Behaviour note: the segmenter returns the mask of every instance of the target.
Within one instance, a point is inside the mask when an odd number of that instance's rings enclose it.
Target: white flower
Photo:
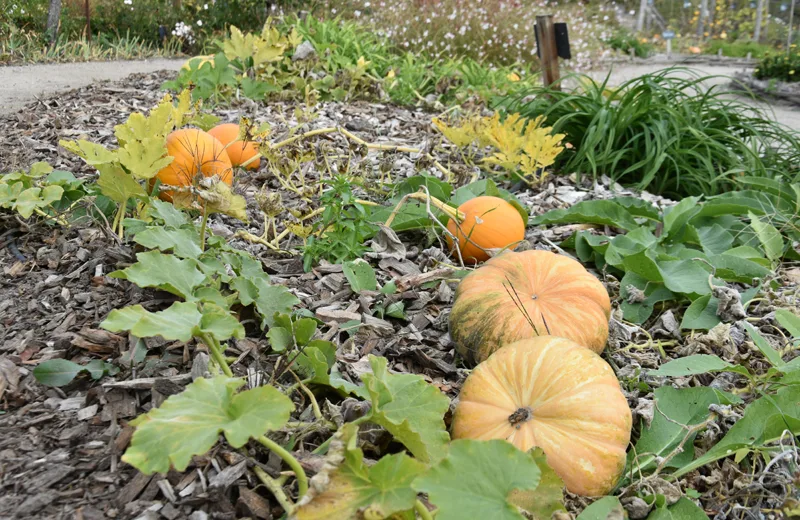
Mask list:
[[[197,26],[201,26],[200,27],[204,24],[202,24],[202,20],[199,20],[196,22]]]
[[[354,13],[355,17],[358,18],[361,16],[361,11],[357,10],[355,10]]]
[[[206,10],[208,9],[208,5],[207,3],[205,4],[204,5],[203,9]]]

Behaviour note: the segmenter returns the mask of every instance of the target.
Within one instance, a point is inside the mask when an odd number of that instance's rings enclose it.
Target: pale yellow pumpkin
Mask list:
[[[570,492],[587,496],[601,496],[614,488],[624,468],[632,423],[632,413],[611,367],[595,353],[567,339],[550,336],[542,336],[516,342],[503,347],[474,369],[463,385],[454,417],[452,437],[482,440],[506,439],[524,452],[538,446],[544,451],[548,465],[561,477]]]
[[[566,256],[546,251],[531,250],[522,252],[507,251],[493,258],[464,278],[458,286],[449,319],[450,333],[459,353],[469,366],[483,361],[493,352],[504,345],[523,339],[546,334],[568,338],[598,353],[602,352],[606,345],[611,307],[609,296],[603,284],[577,261]]]

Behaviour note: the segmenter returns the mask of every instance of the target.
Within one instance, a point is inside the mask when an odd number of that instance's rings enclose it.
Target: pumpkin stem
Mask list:
[[[517,429],[521,428],[522,425],[533,417],[533,413],[530,407],[521,407],[511,414],[508,418],[509,423]]]

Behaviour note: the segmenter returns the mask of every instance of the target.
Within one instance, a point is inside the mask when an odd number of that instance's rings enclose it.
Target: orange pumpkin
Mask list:
[[[530,250],[522,252],[505,252],[493,258],[464,278],[459,284],[449,319],[450,333],[458,351],[468,364],[473,365],[481,362],[502,346],[519,340],[547,334],[570,339],[598,353],[604,349],[608,336],[608,326],[611,308],[609,296],[604,286],[576,260],[547,251]]]
[[[217,175],[228,185],[232,185],[233,177],[232,165],[229,157],[222,144],[216,138],[201,130],[190,128],[175,130],[167,136],[167,145],[168,155],[174,158],[172,162],[155,176],[151,182],[151,188],[157,178],[163,184],[174,186],[189,186],[195,184],[195,178],[199,173],[206,177]],[[172,191],[161,191],[159,197],[166,201],[172,201]]]
[[[258,152],[253,142],[244,142],[239,139],[239,125],[234,123],[221,124],[211,129],[208,133],[219,140],[224,145],[233,166],[239,166],[256,156]],[[255,170],[260,166],[260,157],[247,164],[246,169]]]
[[[514,249],[524,238],[526,225],[517,209],[508,202],[498,197],[488,196],[480,196],[469,200],[457,208],[466,215],[464,221],[457,225],[455,220],[451,219],[448,223],[447,228],[457,238],[462,257],[465,262],[475,263],[487,260],[489,256],[487,250],[509,248]],[[448,234],[446,238],[452,253],[457,256],[452,239]]]
[[[544,451],[548,465],[559,475],[571,493],[588,496],[601,496],[612,490],[624,469],[632,422],[632,414],[612,368],[595,353],[567,339],[550,336],[543,336],[517,342],[502,348],[473,370],[463,385],[454,415],[452,437],[482,440],[504,439],[525,452],[537,446]]]

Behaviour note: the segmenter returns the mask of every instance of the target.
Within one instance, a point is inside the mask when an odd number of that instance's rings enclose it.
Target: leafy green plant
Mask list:
[[[604,41],[611,48],[629,55],[632,50],[636,57],[643,58],[647,58],[653,50],[653,45],[639,40],[637,36],[627,31],[620,30]]]
[[[324,207],[320,220],[316,222],[303,250],[304,266],[307,271],[318,259],[325,259],[333,263],[339,263],[361,257],[368,249],[364,242],[376,232],[376,227],[369,221],[367,211],[362,203],[358,202],[352,192],[349,178],[341,175],[334,178],[330,184],[330,189],[326,190],[320,198],[320,202]]]
[[[679,196],[723,193],[731,188],[737,175],[773,178],[780,176],[794,183],[800,174],[800,139],[796,133],[758,113],[750,105],[729,98],[723,90],[706,87],[707,79],[682,68],[670,68],[630,80],[611,90],[606,88],[607,80],[599,84],[583,76],[585,86],[579,91],[556,91],[542,87],[529,90],[523,96],[510,96],[498,101],[497,106],[511,113],[518,112],[531,119],[544,116],[546,125],[553,127],[553,132],[566,134],[566,141],[574,146],[560,155],[555,168],[564,172],[592,175],[593,179],[605,174],[615,181],[660,194]]]
[[[59,211],[69,204],[70,198],[79,199],[84,193],[81,189],[81,182],[77,181],[70,172],[56,171],[48,164],[41,161],[33,164],[28,172],[14,172],[3,175],[0,179],[0,208],[10,209],[16,211],[25,219],[30,218],[34,213],[46,218],[55,219]],[[65,187],[71,191],[66,192]]]
[[[655,390],[656,413],[648,427],[644,428],[628,459],[630,475],[655,475],[668,470],[673,478],[678,478],[702,466],[731,455],[739,462],[751,454],[767,454],[779,448],[768,446],[778,440],[788,431],[796,435],[800,430],[800,408],[798,408],[800,363],[797,357],[787,363],[782,360],[782,353],[770,344],[755,327],[745,322],[744,327],[750,338],[768,364],[766,369],[731,364],[714,355],[698,354],[673,360],[650,372],[651,376],[682,377],[711,373],[729,372],[747,381],[747,386],[737,394],[757,397],[744,408],[743,414],[723,438],[699,457],[695,457],[693,442],[696,436],[717,419],[725,407],[742,405],[743,401],[739,396],[717,389],[704,387],[686,388],[661,387]],[[789,330],[799,331],[800,317],[782,308],[776,315],[778,322]],[[783,351],[794,351],[794,345],[790,342]]]
[[[711,40],[708,45],[703,51],[708,54],[718,54],[721,50],[723,56],[730,57],[745,58],[749,53],[752,58],[759,59],[774,50],[773,46],[755,42],[751,40],[743,41],[737,41],[729,42],[722,40]]]
[[[774,217],[787,207],[779,198],[763,192],[744,190],[710,198],[701,204],[699,197],[689,197],[662,212],[642,199],[628,197],[580,202],[567,209],[552,210],[533,219],[534,224],[584,223],[615,228],[623,232],[615,236],[596,234],[586,230],[578,231],[562,245],[575,250],[580,261],[596,263],[597,267],[619,277],[621,305],[625,319],[638,324],[649,319],[657,303],[675,301],[691,301],[680,326],[685,329],[711,329],[724,318],[728,321],[745,317],[725,308],[732,303],[725,289],[726,282],[757,285],[740,296],[741,303],[746,303],[758,290],[758,283],[771,275],[771,266],[785,255],[794,255],[793,249],[774,225],[782,217]],[[780,228],[795,238],[797,233],[793,225]]]
[[[195,57],[189,60],[176,79],[165,83],[164,88],[177,91],[192,86],[194,98],[223,102],[237,95],[261,101],[267,97],[313,97],[323,100],[375,99],[380,97],[382,92],[397,104],[425,103],[428,96],[445,103],[462,102],[475,95],[486,101],[495,95],[519,92],[532,85],[538,77],[523,68],[514,66],[496,67],[467,58],[455,57],[447,60],[398,51],[388,40],[357,24],[336,18],[323,20],[310,16],[303,19],[290,16],[277,23],[267,22],[260,35],[245,34],[232,26],[230,35],[217,43],[218,51],[215,55]],[[316,54],[301,60],[292,60],[293,55],[304,40],[313,46]],[[258,62],[265,52],[272,53],[268,66]]]
[[[800,53],[795,49],[790,53],[771,53],[764,56],[755,70],[754,68],[754,76],[759,79],[773,79],[785,82],[796,82],[800,81]]]

